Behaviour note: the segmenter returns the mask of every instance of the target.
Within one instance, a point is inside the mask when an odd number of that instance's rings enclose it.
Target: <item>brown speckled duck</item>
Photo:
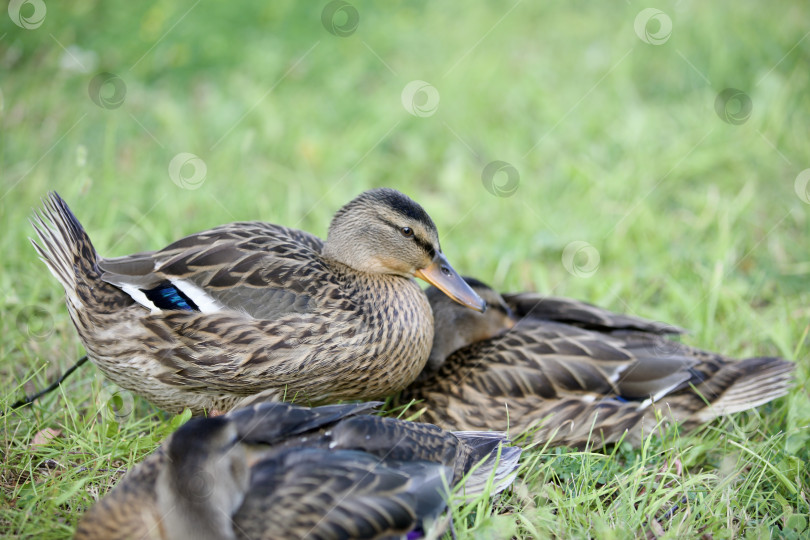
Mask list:
[[[424,279],[466,306],[483,311],[484,303],[450,266],[441,250],[435,225],[421,206],[397,190],[383,188],[366,191],[339,210],[333,218],[325,243],[309,233],[263,222],[238,222],[188,236],[158,251],[108,259],[99,257],[84,229],[61,198],[52,192],[34,223],[40,241],[34,247],[66,291],[68,310],[91,360],[114,382],[172,413],[189,406],[196,415],[206,410],[228,411],[247,398],[295,401],[313,404],[380,397],[401,390],[418,375],[427,360],[433,337],[433,321],[430,305],[413,277]]]
[[[627,434],[627,440],[635,443],[656,425],[656,411],[688,429],[721,416],[757,407],[787,393],[795,364],[779,358],[761,357],[736,361],[715,353],[699,350],[669,339],[666,335],[684,333],[680,328],[631,316],[616,314],[582,302],[527,293],[502,295],[476,279],[466,278],[469,284],[486,300],[489,307],[483,315],[457,309],[434,290],[427,290],[435,315],[436,332],[428,369],[399,398],[401,404],[416,399],[415,410],[426,409],[421,419],[447,429],[508,431],[513,435],[529,431],[532,441],[577,447],[616,442]]]
[[[108,540],[137,538],[205,540],[299,538],[341,539],[348,538],[387,538],[408,534],[411,539],[428,530],[446,506],[449,488],[464,480],[463,491],[469,495],[483,493],[489,483],[493,495],[512,483],[521,449],[504,445],[504,435],[491,433],[450,433],[433,426],[365,414],[377,403],[333,405],[309,409],[282,403],[263,403],[215,417],[193,419],[176,431],[158,450],[134,469],[80,520],[75,538],[79,540]]]

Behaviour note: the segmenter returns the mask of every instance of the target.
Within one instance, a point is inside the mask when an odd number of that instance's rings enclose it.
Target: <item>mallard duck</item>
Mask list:
[[[77,526],[76,539],[183,538],[206,539],[329,538],[373,538],[390,537],[429,527],[446,506],[449,488],[464,480],[463,488],[466,495],[482,494],[489,484],[491,494],[498,493],[512,483],[521,449],[504,445],[504,435],[491,433],[450,433],[433,426],[366,414],[379,403],[332,405],[310,409],[282,403],[262,403],[217,417],[192,419],[176,431],[156,452],[130,471],[110,493],[88,511]]]
[[[402,389],[418,375],[427,360],[433,337],[431,306],[413,277],[421,278],[472,309],[483,310],[486,305],[451,267],[441,250],[435,225],[420,205],[398,191],[382,187],[362,193],[335,213],[325,242],[306,232],[261,222],[237,222],[188,236],[158,251],[115,258],[100,258],[83,228],[59,195],[52,192],[33,223],[40,241],[31,243],[65,289],[69,312],[90,358],[110,380],[168,411],[177,412],[189,406],[196,415],[206,410],[228,411],[249,396],[314,404],[381,397]]]
[[[429,367],[399,398],[401,404],[417,399],[416,409],[425,409],[421,419],[448,429],[475,430],[492,429],[516,433],[531,432],[531,441],[576,447],[616,442],[627,434],[627,441],[636,443],[656,425],[656,411],[689,429],[723,415],[754,408],[786,394],[795,364],[779,358],[761,357],[736,361],[721,355],[692,348],[667,338],[667,334],[683,334],[682,328],[615,313],[581,302],[529,293],[501,295],[477,279],[464,278],[490,306],[483,315],[457,309],[433,290],[426,291],[434,310],[436,329]]]

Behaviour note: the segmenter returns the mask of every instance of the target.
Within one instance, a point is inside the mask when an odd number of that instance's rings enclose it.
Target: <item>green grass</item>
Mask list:
[[[59,288],[28,244],[28,216],[47,190],[58,190],[84,224],[102,255],[113,256],[160,247],[185,234],[237,219],[262,219],[324,234],[334,210],[367,187],[396,187],[420,201],[438,224],[445,253],[457,269],[509,290],[529,289],[584,299],[605,307],[689,327],[688,343],[737,356],[780,355],[798,362],[797,384],[787,398],[689,434],[651,434],[643,448],[587,453],[538,448],[527,451],[516,487],[493,501],[469,501],[455,509],[459,537],[696,537],[797,538],[808,535],[810,479],[810,412],[807,332],[810,324],[810,207],[795,191],[796,176],[809,166],[806,129],[810,122],[808,6],[793,2],[739,2],[723,6],[692,2],[658,4],[672,22],[672,35],[661,46],[644,43],[634,32],[634,20],[646,3],[487,3],[452,7],[423,2],[388,7],[353,0],[360,19],[356,32],[344,38],[327,32],[320,19],[325,2],[275,2],[253,7],[193,2],[116,5],[91,1],[64,5],[49,1],[43,26],[25,31],[0,14],[0,184],[2,273],[1,356],[0,529],[10,536],[48,538],[69,536],[80,513],[179,424],[139,399],[124,395],[118,417],[106,406],[114,393],[91,364],[84,367],[59,389],[29,409],[9,413],[10,403],[55,378],[82,354]],[[414,117],[402,107],[401,91],[412,80],[427,80],[440,93],[439,107],[432,116]],[[169,162],[182,151],[202,158],[208,171],[198,190],[182,189],[169,178]],[[114,74],[127,86],[122,106],[106,110],[90,99],[89,82],[100,71]],[[510,163],[520,175],[512,197],[495,197],[482,185],[483,168],[496,159]],[[737,125],[720,120],[714,101],[724,88],[741,89],[751,100],[750,118]],[[587,278],[587,249],[565,267],[563,253],[573,241],[587,242],[599,253],[599,264]],[[45,427],[62,431],[51,443],[32,449],[32,437]],[[87,71],[65,67],[73,54]]]

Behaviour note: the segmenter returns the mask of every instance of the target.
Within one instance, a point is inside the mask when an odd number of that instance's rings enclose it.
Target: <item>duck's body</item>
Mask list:
[[[129,473],[112,491],[83,517],[76,532],[76,539],[158,538],[228,539],[311,538],[383,538],[428,528],[446,506],[447,487],[457,485],[478,462],[484,461],[467,478],[463,487],[468,494],[482,493],[492,476],[492,494],[504,489],[513,478],[521,450],[503,445],[504,436],[490,433],[448,433],[436,427],[363,414],[377,404],[337,405],[308,409],[280,403],[264,403],[214,418],[191,420],[167,440],[160,449]]]
[[[468,282],[491,306],[483,316],[460,312],[428,290],[436,318],[436,332],[431,364],[437,371],[425,373],[403,393],[400,400],[420,400],[416,407],[426,409],[422,419],[449,429],[476,430],[488,429],[531,434],[530,440],[577,447],[615,442],[625,437],[634,444],[658,424],[657,412],[688,429],[722,415],[753,408],[786,394],[794,364],[778,358],[766,357],[736,361],[723,356],[689,347],[665,337],[683,331],[673,326],[609,312],[580,302],[528,293],[502,296],[482,283],[468,278]]]
[[[417,204],[394,190],[373,190],[358,197],[336,215],[326,244],[309,233],[261,222],[234,223],[183,238],[161,250],[106,260],[97,255],[86,233],[62,199],[53,194],[36,226],[42,245],[36,249],[65,288],[71,316],[90,357],[113,382],[142,396],[172,413],[189,406],[196,414],[208,410],[226,411],[250,396],[317,403],[380,397],[405,387],[421,371],[432,343],[432,313],[426,298],[411,276],[424,276],[431,264],[446,266],[432,221]],[[365,217],[367,231],[358,231],[353,219],[362,222]],[[396,228],[408,228],[411,237],[399,234]]]

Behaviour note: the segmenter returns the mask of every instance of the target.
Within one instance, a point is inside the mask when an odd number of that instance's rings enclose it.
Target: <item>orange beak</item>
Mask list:
[[[453,300],[467,307],[483,313],[486,308],[486,303],[464,280],[451,266],[442,253],[437,253],[432,263],[425,268],[416,271],[414,275],[436,287]]]

